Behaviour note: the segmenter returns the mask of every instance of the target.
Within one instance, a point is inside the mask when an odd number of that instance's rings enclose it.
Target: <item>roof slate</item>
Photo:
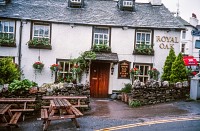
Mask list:
[[[89,25],[97,25],[120,26],[136,27],[151,28],[184,28],[182,23],[179,22],[176,17],[174,17],[172,13],[163,5],[159,6],[153,6],[149,3],[136,3],[136,12],[125,11],[121,11],[117,6],[117,2],[112,0],[85,0],[85,4],[84,8],[68,8],[66,0],[11,0],[11,2],[5,6],[0,6],[0,17],[25,19],[30,20],[37,20],[54,22],[69,23]]]
[[[177,18],[183,25],[188,26],[193,26],[185,20],[183,19],[179,16],[177,16]]]

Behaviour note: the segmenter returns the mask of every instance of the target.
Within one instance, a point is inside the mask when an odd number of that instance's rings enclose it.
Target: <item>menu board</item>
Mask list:
[[[119,61],[119,66],[118,70],[119,68],[118,74],[118,78],[130,79],[130,73],[129,75],[130,66],[130,62],[126,61],[122,61],[120,63]]]

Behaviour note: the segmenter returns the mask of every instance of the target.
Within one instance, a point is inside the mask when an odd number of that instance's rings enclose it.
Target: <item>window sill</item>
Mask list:
[[[45,49],[52,50],[52,46],[50,45],[28,45],[29,48],[38,49]]]
[[[15,42],[14,44],[1,44],[0,42],[0,46],[3,47],[16,47],[16,46]]]

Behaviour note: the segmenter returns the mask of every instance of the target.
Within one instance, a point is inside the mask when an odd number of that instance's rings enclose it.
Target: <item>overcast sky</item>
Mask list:
[[[179,1],[179,5],[180,15],[183,19],[189,22],[189,19],[192,15],[192,13],[195,13],[197,17],[198,21],[199,19],[199,25],[200,23],[200,0],[166,0],[162,0],[162,3],[172,12],[176,12],[177,10],[177,5],[178,1]],[[136,0],[136,2],[140,2],[147,3],[150,1],[148,0]]]

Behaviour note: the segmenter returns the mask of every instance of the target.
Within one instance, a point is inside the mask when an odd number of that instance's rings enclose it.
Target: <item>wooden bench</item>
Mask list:
[[[81,104],[81,100],[83,99],[87,99],[89,97],[85,96],[43,96],[42,99],[45,100],[60,99],[74,100],[72,99],[77,100],[77,104],[76,105],[72,105],[72,106],[77,107],[89,107],[89,106],[85,104],[86,105]]]
[[[47,109],[41,109],[41,119],[48,119],[48,113]]]
[[[77,117],[83,116],[83,115],[77,108],[72,106],[71,109],[72,111],[75,115]]]
[[[11,119],[8,125],[18,127],[17,123],[20,116],[21,116],[21,112],[16,112]]]

